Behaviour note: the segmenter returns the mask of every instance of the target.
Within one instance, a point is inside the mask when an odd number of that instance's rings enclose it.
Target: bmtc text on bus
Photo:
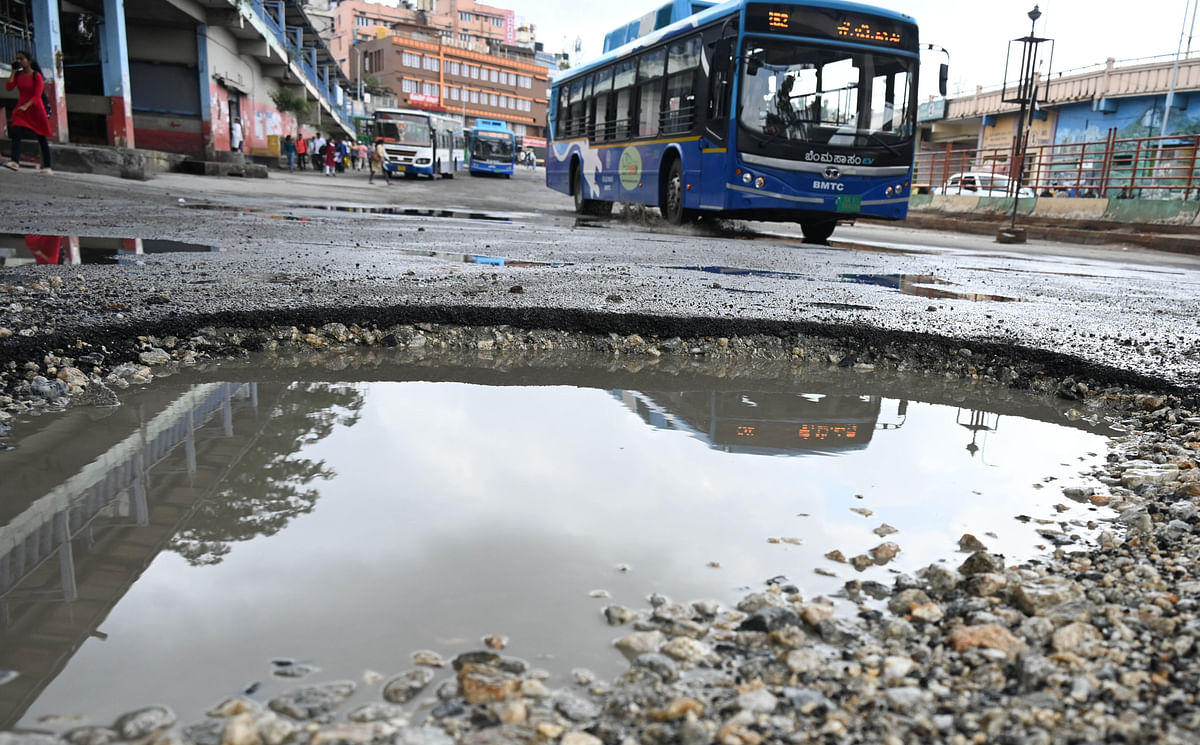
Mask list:
[[[556,79],[551,94],[547,186],[574,196],[578,213],[608,213],[617,200],[660,207],[666,220],[677,225],[702,215],[749,219],[799,222],[808,241],[825,242],[839,221],[865,216],[899,220],[907,216],[915,142],[919,53],[917,29],[913,18],[881,9],[838,1],[761,3],[731,0],[670,23]]]
[[[404,109],[379,108],[374,111],[374,135],[376,141],[382,140],[386,155],[382,166],[394,175],[443,177],[452,178],[458,169],[463,148],[462,122],[456,118],[432,112]]]
[[[487,119],[477,119],[474,127],[464,130],[469,174],[473,176],[482,173],[500,174],[510,178],[513,173],[516,156],[516,135],[503,121]]]

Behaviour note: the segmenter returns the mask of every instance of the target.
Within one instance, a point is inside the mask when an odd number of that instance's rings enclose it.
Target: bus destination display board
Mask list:
[[[799,6],[756,4],[749,4],[747,8],[746,25],[747,32],[781,34],[831,39],[913,51],[917,50],[917,35],[915,26],[894,19],[847,11]]]

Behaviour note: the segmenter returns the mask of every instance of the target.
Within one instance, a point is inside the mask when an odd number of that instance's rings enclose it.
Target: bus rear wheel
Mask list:
[[[833,220],[803,220],[800,224],[804,237],[804,243],[817,244],[827,244],[828,240],[834,231],[837,222]]]
[[[680,159],[673,160],[664,185],[660,208],[662,216],[667,222],[673,225],[681,225],[691,220],[692,216],[691,211],[684,208],[683,203],[683,192],[682,167]]]
[[[577,162],[572,166],[571,175],[572,192],[574,199],[575,212],[581,215],[604,216],[611,215],[613,208],[613,201],[587,199],[583,198],[583,183],[582,170]]]

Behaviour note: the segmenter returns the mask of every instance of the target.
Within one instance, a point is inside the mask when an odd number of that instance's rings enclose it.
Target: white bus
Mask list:
[[[394,175],[419,175],[453,177],[462,159],[463,147],[463,122],[455,117],[437,113],[412,109],[379,108],[374,111],[374,140],[383,140],[386,156],[383,166]]]

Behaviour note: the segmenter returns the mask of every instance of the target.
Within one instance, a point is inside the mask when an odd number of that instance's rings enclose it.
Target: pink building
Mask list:
[[[397,23],[431,27],[441,33],[445,39],[457,42],[460,46],[486,53],[491,42],[514,44],[517,40],[517,22],[513,11],[477,3],[472,0],[451,0],[445,3],[434,0],[418,0],[417,7],[393,7],[361,0],[344,0],[332,6],[328,12],[332,21],[327,43],[333,56],[346,75],[357,75],[357,62],[350,50],[356,41],[366,41],[390,34],[391,26]],[[327,14],[319,11],[309,13],[315,16]]]

